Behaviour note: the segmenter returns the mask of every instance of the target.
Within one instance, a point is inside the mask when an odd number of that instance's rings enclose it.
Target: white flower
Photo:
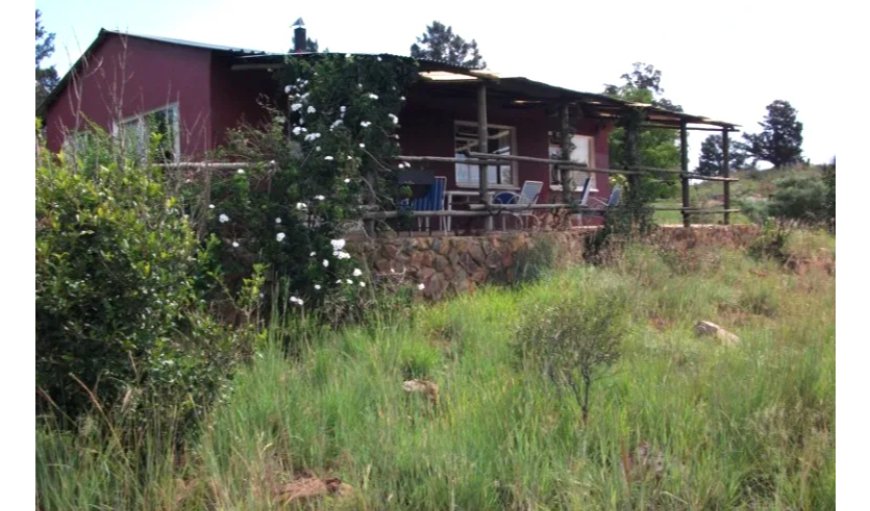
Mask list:
[[[309,105],[306,111],[310,114],[316,113],[316,109],[313,105]]]
[[[394,124],[398,124],[398,117],[394,114],[390,113],[388,115]]]
[[[221,223],[225,223],[229,221],[230,220],[228,216],[227,215],[222,213],[222,214],[219,215],[219,222]]]
[[[322,151],[321,150],[321,146],[316,146],[315,149],[318,152]]]
[[[353,160],[353,156],[351,155],[347,155],[347,160]]]
[[[301,298],[297,300],[297,303],[299,306],[303,306],[304,304],[304,302]]]
[[[334,159],[333,156],[329,156],[329,155],[324,157],[324,160],[328,161],[332,161]]]
[[[282,223],[282,219],[280,217],[276,217],[275,222],[276,224],[280,224]]]
[[[334,282],[337,284],[341,284],[343,281],[340,279],[338,279]]]
[[[325,200],[325,196],[323,195],[317,195],[313,198],[316,200],[321,201]]]
[[[351,279],[346,279],[346,283],[349,284],[353,284],[353,280]]]
[[[276,236],[276,240],[279,242],[281,242],[285,239],[286,235],[286,234],[282,232],[278,232]]]
[[[325,258],[322,262],[322,264],[324,268],[328,268],[329,266],[329,261],[326,259]]]
[[[286,85],[284,89],[285,93],[285,94],[289,94],[292,90],[292,86],[290,85]]]
[[[239,168],[237,171],[237,173],[241,175],[245,173],[244,169]]]
[[[425,285],[423,283],[419,283],[417,287],[419,291],[420,289],[421,291],[425,289]]]
[[[232,244],[232,245],[234,248],[238,248],[239,247],[239,243],[237,241],[233,241]]]
[[[340,260],[345,259],[350,259],[351,257],[349,253],[345,251],[337,251],[332,254]]]
[[[365,143],[360,143],[359,146],[360,148],[364,149],[365,147]]]
[[[373,93],[369,93],[368,96],[370,99],[377,100],[379,99],[378,95]]]
[[[345,178],[344,181],[344,183],[348,184],[351,181],[350,178]]]
[[[297,126],[293,128],[292,132],[293,134],[298,136],[299,135],[302,133],[307,132],[307,129],[303,127],[299,126]]]
[[[209,204],[209,209],[213,209],[215,208],[214,204]]]
[[[319,284],[315,284],[314,287],[314,289],[318,291],[321,290],[321,285]]]
[[[276,161],[274,160],[270,160],[269,164],[271,165],[275,165],[276,163]]]
[[[332,131],[337,127],[342,124],[343,124],[343,120],[342,119],[338,119],[332,123],[330,127],[330,131]]]
[[[311,251],[309,255],[310,257],[314,257],[316,254],[316,252],[315,251]]]
[[[400,99],[401,101],[405,101],[406,100],[405,96],[401,96]]]
[[[340,106],[340,116],[343,120],[344,115],[345,117],[346,110],[346,106]]]
[[[291,302],[296,304],[300,306],[304,305],[304,301],[302,299],[295,296],[291,296],[289,300]]]
[[[354,277],[358,277],[362,275],[363,272],[360,269],[356,268],[355,268],[352,273],[352,274]]]
[[[294,112],[298,111],[304,106],[300,103],[293,103],[291,106],[291,110]]]
[[[361,121],[360,124],[363,128],[366,128],[371,125],[371,122],[369,121]]]
[[[344,248],[346,244],[346,240],[344,239],[334,239],[330,241],[330,242],[334,251],[338,251],[343,249]]]
[[[365,287],[366,285],[366,283],[362,281],[359,282],[360,287]]]
[[[298,202],[296,205],[296,209],[299,210],[307,210],[308,207],[307,204],[306,204],[302,202]]]
[[[319,138],[320,138],[321,134],[316,132],[315,133],[311,133],[307,134],[304,138],[305,141],[313,141]]]

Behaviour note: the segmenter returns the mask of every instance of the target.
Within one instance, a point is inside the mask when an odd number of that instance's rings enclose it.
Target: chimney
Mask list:
[[[307,43],[306,32],[302,18],[300,18],[293,24],[294,30],[294,42],[293,53],[301,53],[307,51]]]

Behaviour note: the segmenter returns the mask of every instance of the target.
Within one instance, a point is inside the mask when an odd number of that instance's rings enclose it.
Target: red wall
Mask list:
[[[61,147],[64,132],[85,128],[84,117],[110,131],[115,109],[119,108],[121,118],[152,110],[177,102],[179,106],[181,152],[188,155],[200,153],[211,144],[211,122],[209,116],[210,89],[209,80],[210,50],[173,45],[134,37],[123,38],[116,35],[108,35],[101,45],[97,47],[79,71],[77,79],[70,80],[46,113],[45,120],[48,147],[56,151]]]
[[[266,70],[254,70],[232,71],[232,59],[230,55],[214,53],[211,65],[211,99],[210,108],[212,119],[213,147],[226,143],[226,131],[237,126],[243,122],[256,126],[269,121],[268,112],[257,103],[263,97],[272,98],[276,96],[278,85],[272,78],[272,73]]]

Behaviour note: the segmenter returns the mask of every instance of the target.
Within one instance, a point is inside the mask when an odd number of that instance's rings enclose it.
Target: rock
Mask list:
[[[402,386],[404,391],[408,393],[420,393],[426,396],[430,403],[435,406],[439,403],[439,388],[436,383],[428,380],[418,379],[411,379],[403,382]]]
[[[699,321],[695,326],[696,334],[700,336],[713,336],[723,344],[726,345],[734,345],[739,344],[740,340],[738,336],[726,330],[717,324],[707,321]]]
[[[337,478],[331,478],[321,479],[310,474],[306,474],[297,478],[289,484],[285,485],[276,492],[279,499],[286,503],[305,503],[324,496],[343,497],[349,496],[354,488]]]

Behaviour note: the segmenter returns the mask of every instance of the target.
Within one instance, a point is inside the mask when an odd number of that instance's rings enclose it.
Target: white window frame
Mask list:
[[[518,174],[516,162],[507,162],[499,166],[491,165],[487,165],[487,178],[492,168],[496,168],[496,176],[500,172],[499,167],[510,167],[510,183],[496,183],[488,182],[488,189],[497,190],[518,190]],[[471,164],[457,163],[454,165],[455,181],[458,188],[471,188],[475,189],[479,188],[479,180],[459,180],[460,166],[467,167],[468,175],[479,176],[478,164]],[[503,130],[508,130],[510,134],[510,155],[516,155],[517,145],[517,139],[516,128],[508,125],[492,124],[488,124],[488,128],[493,128]],[[479,124],[473,121],[454,120],[453,137],[454,151],[456,148],[456,133],[459,126],[478,128]],[[462,158],[462,154],[454,152],[456,159],[457,158]]]
[[[137,143],[135,150],[138,154],[143,155],[150,143],[149,138],[150,133],[146,132],[146,118],[151,115],[161,112],[168,111],[172,111],[172,126],[173,138],[172,142],[173,162],[180,162],[180,110],[178,101],[124,118],[113,124],[113,136],[117,137],[121,137],[126,129],[135,124],[135,139]]]
[[[574,134],[571,141],[574,146],[571,155],[571,160],[580,160],[576,153],[577,149],[584,141],[588,148],[588,160],[586,163],[588,167],[595,167],[595,136],[580,134]],[[587,175],[591,177],[590,182],[591,192],[598,192],[596,173],[588,172],[582,170],[572,169],[573,178],[575,187],[575,192],[581,192],[583,183]],[[555,135],[552,133],[548,133],[548,151],[551,159],[562,159],[562,154],[560,145],[552,142]],[[555,175],[555,166],[550,164],[550,190],[563,191],[562,184],[556,180],[562,178]]]

